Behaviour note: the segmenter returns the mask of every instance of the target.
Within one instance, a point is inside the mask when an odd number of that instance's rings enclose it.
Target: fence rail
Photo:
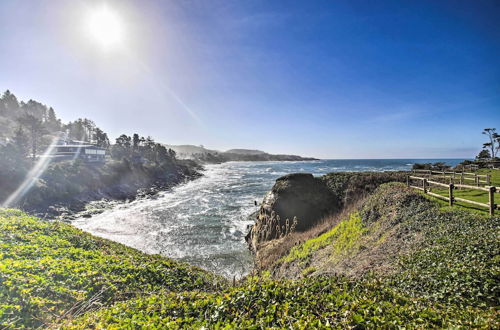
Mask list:
[[[434,197],[448,201],[451,207],[457,201],[474,205],[488,208],[491,216],[493,216],[496,208],[500,209],[495,203],[495,194],[500,191],[494,186],[479,187],[479,185],[475,186],[464,184],[462,179],[459,183],[454,183],[452,178],[450,178],[450,183],[448,184],[436,181],[430,180],[426,177],[422,177],[413,175],[407,175],[407,186],[421,191]],[[488,192],[489,199],[489,203],[483,203],[467,199],[454,196],[454,190],[457,189],[467,189],[478,190]],[[430,185],[443,187],[448,189],[448,196],[444,196],[430,191]],[[422,181],[421,186],[417,185],[412,185],[412,180]],[[432,171],[428,172],[432,175]]]
[[[491,174],[479,174],[471,172],[446,171],[427,170],[419,169],[414,169],[412,173],[420,173],[425,174],[430,177],[440,177],[444,179],[449,179],[458,180],[460,184],[464,184],[465,181],[473,181],[476,186],[480,186],[482,184],[487,186],[491,185]]]

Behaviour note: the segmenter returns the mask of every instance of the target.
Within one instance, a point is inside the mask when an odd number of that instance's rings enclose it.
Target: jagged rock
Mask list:
[[[340,204],[337,197],[327,186],[323,180],[316,178],[311,174],[297,173],[287,175],[277,179],[275,184],[272,189],[265,197],[262,203],[258,214],[256,223],[252,227],[246,238],[248,244],[253,251],[257,251],[257,247],[259,243],[282,237],[292,231],[304,231],[310,229],[324,217],[339,210]]]

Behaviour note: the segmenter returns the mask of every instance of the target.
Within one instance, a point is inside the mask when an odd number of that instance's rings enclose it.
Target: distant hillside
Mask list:
[[[259,150],[243,149],[229,149],[231,150],[227,150],[225,153],[239,154],[248,155],[258,155],[267,154],[264,152]]]
[[[303,157],[295,155],[279,155],[269,154],[263,151],[250,149],[231,149],[224,152],[215,150],[207,149],[203,146],[187,145],[165,145],[166,147],[175,151],[179,159],[192,159],[204,163],[223,163],[229,161],[303,161],[318,160],[314,158]]]
[[[165,147],[169,148],[175,151],[178,157],[181,158],[189,158],[187,159],[193,158],[194,155],[201,154],[215,153],[219,153],[219,151],[215,150],[206,149],[204,146],[200,145],[201,146],[189,145],[165,145]]]

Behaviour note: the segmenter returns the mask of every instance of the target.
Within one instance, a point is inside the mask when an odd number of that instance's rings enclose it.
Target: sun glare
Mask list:
[[[86,27],[89,38],[100,45],[103,48],[107,49],[115,47],[122,43],[124,38],[124,29],[122,20],[116,12],[106,6],[102,6],[89,12],[87,20],[87,25]]]

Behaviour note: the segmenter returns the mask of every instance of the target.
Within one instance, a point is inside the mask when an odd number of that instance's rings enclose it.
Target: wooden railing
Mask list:
[[[465,184],[466,181],[472,181],[477,186],[483,185],[490,186],[491,184],[491,174],[486,174],[482,175],[480,174],[469,172],[447,171],[425,170],[421,170],[415,169],[417,170],[413,170],[413,173],[417,174],[421,173],[429,177],[434,177],[446,179],[452,178],[454,182],[458,180],[460,184]]]
[[[426,194],[428,194],[434,197],[448,201],[450,206],[454,206],[453,205],[455,201],[472,204],[477,206],[484,207],[488,208],[491,216],[493,216],[495,209],[499,208],[495,203],[495,193],[500,191],[496,187],[492,186],[482,187],[464,184],[460,183],[456,184],[450,179],[450,184],[429,180],[429,178],[409,175],[407,177],[407,186],[416,189],[423,191]],[[467,199],[454,196],[454,189],[457,188],[470,189],[483,191],[488,192],[489,199],[489,203],[483,203]],[[430,192],[430,185],[433,185],[449,189],[448,190],[448,197],[436,193]],[[422,182],[420,186],[411,184],[411,180],[417,180]]]

